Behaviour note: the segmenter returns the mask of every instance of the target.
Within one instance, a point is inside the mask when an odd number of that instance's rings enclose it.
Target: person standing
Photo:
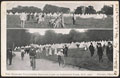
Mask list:
[[[90,52],[91,54],[91,58],[94,54],[94,50],[95,51],[93,44],[91,43],[89,47]]]
[[[27,16],[27,21],[30,21],[30,13],[28,13]]]
[[[38,22],[37,20],[38,24],[42,24],[42,15],[40,13],[38,16]]]
[[[63,50],[62,48],[59,52],[58,50],[57,57],[58,55],[58,59],[59,67],[62,63],[63,66],[65,64],[64,53],[63,55]]]
[[[49,48],[49,55],[52,55],[52,49],[50,45]]]
[[[106,54],[108,58],[109,62],[113,62],[113,46],[109,41],[108,44],[106,48]]]
[[[36,57],[37,53],[36,55],[36,50],[34,46],[31,46],[30,53],[29,51],[30,61],[30,66],[31,64],[33,71],[36,67]]]
[[[21,27],[24,28],[26,20],[27,20],[27,13],[26,15],[23,11],[23,13],[21,13],[20,17],[21,23]]]
[[[74,12],[73,14],[73,18],[72,16],[73,24],[74,26],[76,22],[76,18]]]
[[[39,16],[40,16],[37,12],[35,18],[37,23],[39,23]]]
[[[30,48],[28,46],[25,50],[25,53],[29,54],[29,52]]]
[[[103,57],[103,49],[101,43],[97,43],[97,54],[99,58],[99,62],[103,62],[102,55]]]
[[[68,55],[68,48],[66,44],[63,48],[63,53],[65,56],[66,58]]]
[[[43,22],[45,17],[44,12],[41,16],[42,22]]]
[[[62,12],[60,16],[61,22],[61,28],[64,28],[64,17]]]
[[[46,57],[47,56],[49,56],[49,49],[47,45],[45,48]]]
[[[12,49],[8,48],[7,51],[7,58],[10,66],[12,63],[12,56],[13,58],[12,53]]]
[[[36,50],[36,58],[40,58],[40,55],[41,51],[39,47],[37,47]]]
[[[57,52],[57,48],[54,49],[54,53],[56,56]]]
[[[21,48],[21,59],[24,60],[24,55],[25,53],[24,48]]]

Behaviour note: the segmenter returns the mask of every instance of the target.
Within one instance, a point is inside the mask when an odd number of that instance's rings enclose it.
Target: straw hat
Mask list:
[[[62,52],[63,52],[63,49],[59,50]]]

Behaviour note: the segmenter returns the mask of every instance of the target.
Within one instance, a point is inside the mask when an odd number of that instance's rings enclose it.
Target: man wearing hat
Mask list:
[[[21,47],[21,58],[23,61],[25,52],[24,50],[24,47]]]
[[[102,43],[97,43],[97,54],[99,58],[99,62],[103,62],[102,55],[103,57],[103,48],[101,44]]]
[[[68,48],[66,44],[64,47],[63,45],[63,53],[65,56],[66,58],[68,55]]]
[[[91,43],[89,47],[90,52],[91,54],[91,58],[94,54],[95,48],[94,47],[92,43]]]
[[[7,51],[7,58],[9,62],[9,65],[13,64],[12,63],[12,49],[8,48]]]
[[[108,42],[108,44],[106,48],[106,54],[108,58],[109,62],[113,62],[113,44],[112,46],[111,42]]]
[[[65,64],[64,53],[63,55],[63,50],[62,48],[59,52],[58,50],[57,56],[58,54],[58,57],[59,67],[62,61],[63,66]]]
[[[35,61],[36,55],[36,50],[34,46],[32,45],[29,53],[30,59],[30,63],[33,68],[33,71],[36,67],[36,63]]]

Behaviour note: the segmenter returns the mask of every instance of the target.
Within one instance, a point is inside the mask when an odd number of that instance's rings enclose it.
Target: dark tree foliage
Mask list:
[[[75,14],[96,14],[96,11],[93,6],[87,6],[89,7],[81,6],[79,7],[77,7],[76,11],[75,9]]]
[[[48,13],[58,13],[56,12],[69,13],[70,11],[70,9],[68,8],[55,6],[46,4],[43,9],[43,12]]]
[[[72,30],[68,33],[70,34],[63,34],[59,33],[59,34],[52,30],[49,30],[45,32],[45,35],[41,35],[38,33],[30,33],[26,31],[28,30],[15,29],[17,30],[12,29],[8,29],[10,30],[7,30],[7,43],[8,47],[21,46],[28,45],[32,43],[37,44],[49,44],[62,43],[66,43],[77,42],[88,41],[92,41],[107,40],[113,40],[113,31],[111,30],[89,30],[85,32],[79,32],[75,30]]]
[[[20,6],[16,7],[11,9],[13,10],[7,10],[7,12],[17,13],[15,12],[21,13],[22,12],[31,13],[38,12],[36,13],[41,12],[43,11],[39,8],[31,6],[30,7],[26,6],[25,7],[23,6]]]
[[[75,14],[82,14],[83,13],[82,10],[83,7],[77,7],[76,11],[75,9]]]
[[[113,40],[113,31],[111,30],[88,30],[86,33],[88,37],[89,37],[87,41],[90,41],[88,40],[93,41],[106,40]]]
[[[14,48],[16,46],[20,46],[29,45],[30,43],[31,34],[25,30],[18,29],[12,30],[14,29],[10,29],[8,30],[7,31],[7,47]]]
[[[93,6],[88,6],[87,8],[86,6],[85,13],[86,14],[96,14],[96,11]]]
[[[101,10],[101,11],[98,12],[108,15],[113,15],[113,5],[112,7],[110,6],[105,5]]]

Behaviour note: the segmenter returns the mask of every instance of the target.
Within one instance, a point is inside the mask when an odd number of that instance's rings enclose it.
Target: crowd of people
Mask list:
[[[25,26],[26,21],[35,20],[35,23],[39,24],[43,24],[41,23],[45,21],[46,23],[47,21],[46,22],[45,19],[48,15],[50,18],[48,23],[48,27],[49,26],[53,28],[63,28],[64,26],[64,21],[63,14],[61,13],[59,13],[53,16],[51,14],[47,15],[44,13],[27,13],[23,12],[17,15],[19,15],[20,16],[21,26],[23,29]]]
[[[21,60],[24,60],[24,54],[29,54],[31,60],[32,61],[34,57],[34,61],[36,57],[40,57],[41,53],[43,53],[44,51],[45,55],[45,56],[49,56],[56,55],[58,56],[58,62],[60,66],[62,63],[63,67],[66,63],[65,60],[66,62],[65,58],[70,57],[68,56],[69,50],[70,49],[74,48],[78,49],[76,48],[81,48],[85,50],[86,51],[88,50],[89,51],[91,55],[89,56],[93,57],[95,52],[97,52],[98,58],[100,63],[103,62],[102,56],[103,58],[103,53],[105,50],[106,54],[106,55],[109,61],[107,61],[112,63],[113,61],[113,42],[111,41],[91,41],[89,42],[75,42],[69,43],[53,44],[48,44],[44,45],[30,44],[29,46],[27,45],[28,46],[15,47],[15,49],[13,49],[18,51],[18,49],[21,53]],[[13,57],[12,53],[13,51],[12,49],[8,49],[7,52],[7,58],[9,61],[10,66],[12,63],[12,55]],[[31,66],[32,66],[32,62],[31,61]]]
[[[35,13],[35,14],[28,13],[22,12],[23,13],[19,14],[21,23],[21,27],[24,28],[25,24],[26,21],[30,21],[32,19],[33,20],[34,19],[38,24],[42,24],[40,23],[44,21],[44,16],[45,18],[44,14],[40,13],[40,14]]]
[[[103,14],[75,14],[76,17],[87,18],[93,18],[98,19],[107,18],[107,15]],[[55,17],[60,16],[60,13],[46,13],[48,14],[44,13],[43,14],[46,16],[50,16]],[[72,17],[74,15],[71,13],[67,13],[69,14],[63,14],[64,17]],[[18,13],[16,12],[15,14],[11,13],[6,14],[8,15],[20,15],[22,13]],[[31,15],[41,14],[41,13],[25,13]]]
[[[72,17],[73,26],[74,24],[75,26],[76,19],[77,17],[84,18],[90,18],[99,19],[103,19],[107,18],[107,15],[103,14],[73,14],[75,13],[71,14],[73,13],[68,14],[58,13],[53,13],[55,14],[50,13],[46,14],[47,13],[35,13],[37,12],[33,13],[27,13],[24,12],[20,13],[16,13],[14,14],[20,16],[21,26],[23,29],[25,26],[25,22],[31,20],[32,19],[33,20],[34,19],[35,20],[37,24],[42,24],[43,21],[48,22],[46,21],[45,21],[45,18],[48,17],[50,17],[48,25],[49,26],[53,28],[64,28],[65,27],[64,22],[64,17]],[[10,13],[9,13],[8,15],[14,15]]]

